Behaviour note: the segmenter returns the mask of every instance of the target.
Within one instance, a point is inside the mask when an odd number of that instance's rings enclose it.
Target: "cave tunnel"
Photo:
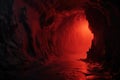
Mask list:
[[[107,1],[99,0],[75,0],[77,1],[71,0],[45,0],[47,1],[41,0],[0,0],[0,80],[119,80],[120,72],[120,67],[119,69],[120,62],[120,58],[119,52],[120,54],[119,45],[119,27],[120,25],[119,20],[120,16],[120,12],[119,4],[117,0],[110,0],[112,1],[106,0]]]

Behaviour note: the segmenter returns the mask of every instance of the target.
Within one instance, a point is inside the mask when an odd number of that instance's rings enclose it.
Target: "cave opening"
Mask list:
[[[87,57],[87,53],[91,46],[92,41],[94,37],[94,35],[91,30],[89,26],[89,23],[87,19],[86,20],[86,16],[84,12],[85,11],[81,11],[81,12],[75,15],[74,18],[68,20],[67,24],[68,22],[67,26],[66,24],[64,30],[63,30],[59,32],[58,30],[58,36],[57,45],[59,49],[58,48],[58,52],[62,52],[60,53],[63,54],[63,57],[70,60],[71,58],[71,60],[86,59]]]

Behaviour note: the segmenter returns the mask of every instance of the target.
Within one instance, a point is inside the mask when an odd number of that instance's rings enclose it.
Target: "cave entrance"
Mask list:
[[[72,21],[70,18],[70,21],[66,22],[69,24],[65,25],[66,28],[64,28],[64,31],[60,32],[60,37],[58,43],[60,47],[60,50],[59,50],[62,54],[63,52],[63,55],[65,58],[73,60],[78,59],[86,59],[87,57],[87,51],[90,49],[93,38],[94,37],[92,32],[91,31],[89,27],[89,23],[87,19],[86,18],[85,14],[81,13],[83,14],[79,14],[74,17],[74,20],[72,17]]]

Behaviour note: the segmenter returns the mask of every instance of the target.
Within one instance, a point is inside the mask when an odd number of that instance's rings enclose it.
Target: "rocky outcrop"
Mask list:
[[[89,27],[94,35],[94,39],[93,39],[91,47],[87,53],[88,55],[87,61],[91,63],[97,63],[101,64],[102,68],[101,70],[103,74],[105,70],[107,72],[114,77],[112,78],[118,80],[120,73],[120,67],[119,69],[120,61],[120,52],[119,48],[120,42],[119,36],[120,32],[119,30],[120,22],[119,24],[120,12],[118,4],[119,3],[115,3],[115,0],[111,2],[106,0],[107,1],[99,0],[75,0],[77,1],[71,0],[67,1],[55,0],[45,0],[47,1],[41,0],[0,0],[0,76],[1,74],[0,79],[2,80],[7,78],[4,76],[7,76],[13,80],[18,78],[18,76],[21,80],[21,74],[25,72],[28,74],[27,77],[27,80],[31,74],[35,77],[37,76],[29,73],[33,71],[39,78],[39,71],[41,75],[42,73],[42,69],[47,70],[45,69],[50,69],[52,65],[47,66],[43,66],[49,64],[55,58],[59,57],[61,52],[58,52],[57,46],[55,45],[56,41],[56,36],[57,31],[60,31],[59,34],[64,30],[65,24],[73,20],[73,19],[76,15],[77,14],[71,11],[75,11],[84,10],[86,14],[86,17],[90,25]],[[80,72],[80,74],[84,76],[84,80],[85,78],[85,74],[88,75],[87,73],[84,74]],[[93,69],[93,71],[95,70],[97,69]],[[101,74],[97,74],[97,76],[99,75]],[[37,72],[38,69],[38,74]]]

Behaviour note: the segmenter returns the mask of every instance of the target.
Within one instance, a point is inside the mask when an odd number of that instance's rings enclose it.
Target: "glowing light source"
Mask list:
[[[86,53],[89,49],[91,46],[91,42],[93,38],[93,35],[90,30],[88,26],[89,26],[89,24],[85,17],[82,17],[78,20],[75,19],[73,22],[73,25],[69,25],[69,27],[66,26],[66,30],[64,30],[61,40],[60,44],[61,46],[61,50],[66,58],[66,55],[68,59],[78,59],[82,58],[83,59],[87,58],[87,54]]]
[[[80,44],[78,45],[80,46],[76,46],[80,48],[79,54],[82,54],[80,55],[81,57],[79,58],[87,58],[87,54],[86,53],[89,49],[91,46],[91,42],[93,38],[93,35],[91,31],[88,26],[89,26],[89,24],[87,20],[85,19],[87,18],[82,18],[81,20],[76,22],[77,27],[76,27],[75,31],[78,32],[76,34],[78,35],[78,39],[77,39]]]

